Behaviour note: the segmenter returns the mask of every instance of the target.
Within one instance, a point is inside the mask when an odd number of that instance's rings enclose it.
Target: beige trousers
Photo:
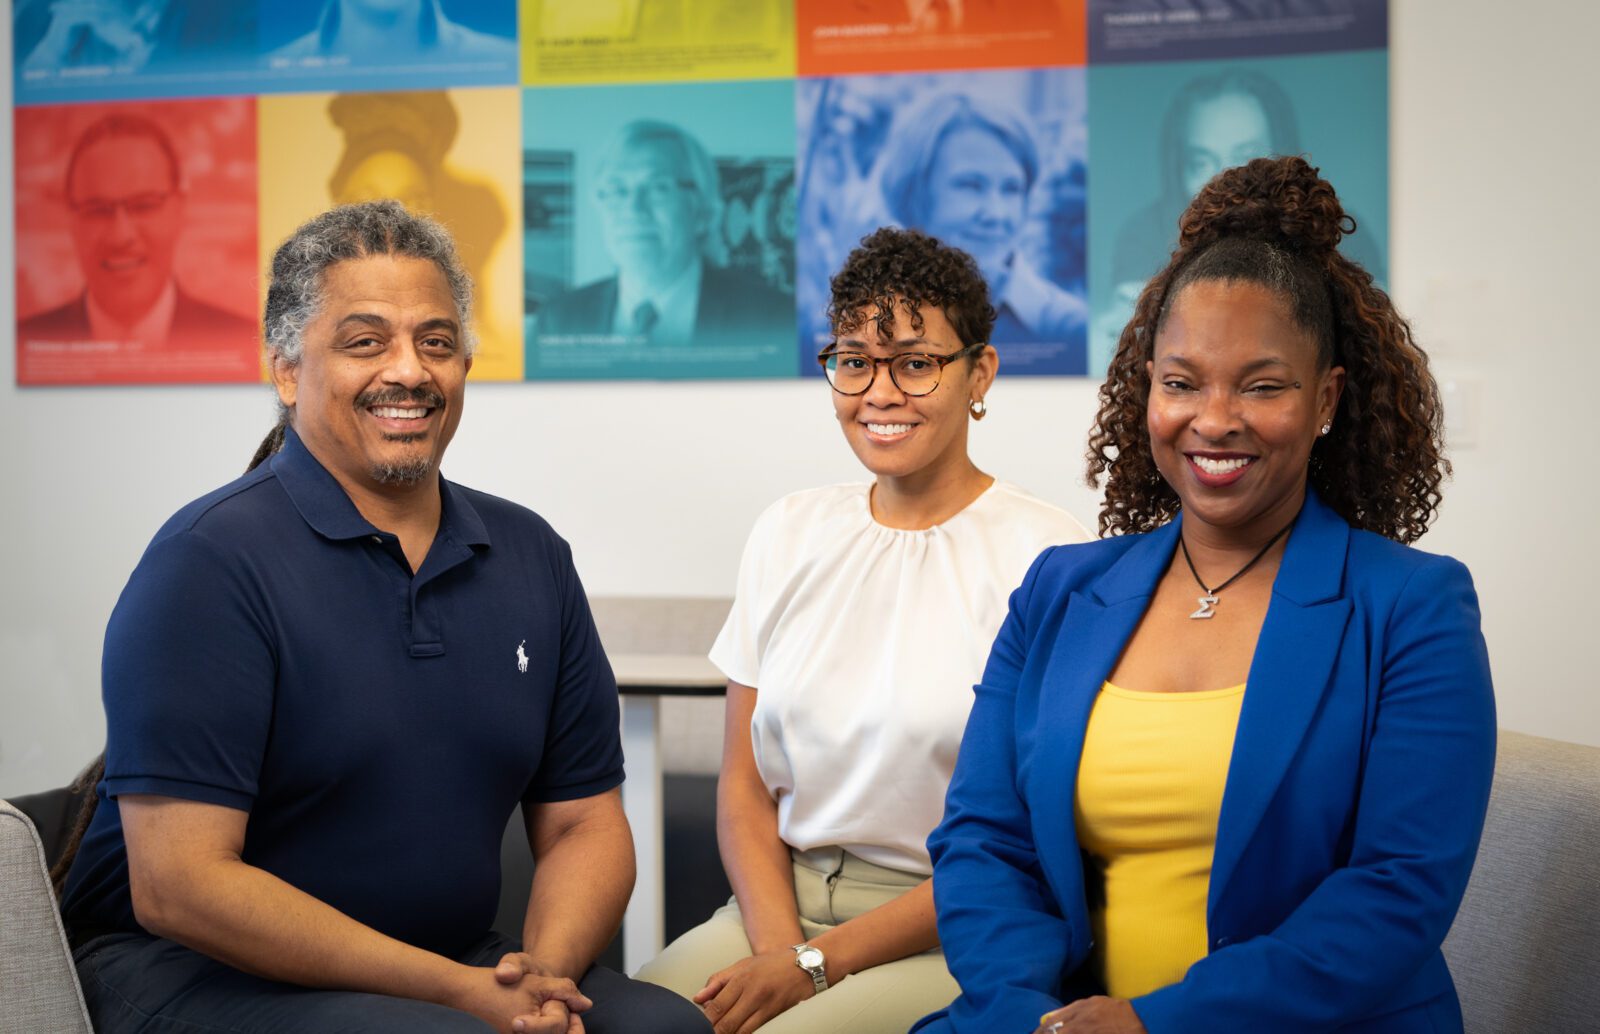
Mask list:
[[[942,951],[938,948],[850,975],[821,994],[805,1000],[760,1028],[763,1034],[903,1034],[921,1017],[952,1002],[960,989],[947,970]],[[873,865],[835,847],[794,853],[794,883],[802,930],[808,939],[898,897],[925,879],[920,875]],[[634,976],[664,987],[691,998],[712,974],[750,955],[751,950],[736,901],[731,900],[704,923],[683,934]]]

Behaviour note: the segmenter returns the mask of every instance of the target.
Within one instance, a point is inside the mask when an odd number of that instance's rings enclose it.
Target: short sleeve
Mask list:
[[[158,539],[145,553],[121,595],[108,624],[102,662],[102,685],[108,732],[106,782],[108,795],[155,794],[249,810],[254,802],[272,716],[277,662],[267,613],[243,563],[231,561],[198,533],[186,531]]]
[[[533,803],[574,800],[599,794],[618,786],[623,780],[623,756],[620,738],[620,705],[615,677],[601,645],[596,626],[567,544],[559,539],[552,558],[554,581],[561,598],[560,657],[554,701],[549,717],[541,763],[524,799]]]
[[[759,516],[747,541],[742,555],[732,608],[709,653],[709,659],[730,681],[758,688],[761,668],[761,629],[768,571],[773,567],[772,549],[777,533],[779,502]]]

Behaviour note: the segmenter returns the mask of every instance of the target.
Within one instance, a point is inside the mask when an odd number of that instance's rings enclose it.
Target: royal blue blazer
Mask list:
[[[1461,1032],[1463,1019],[1441,948],[1466,887],[1482,828],[1492,778],[1496,725],[1489,667],[1474,588],[1464,565],[1351,528],[1313,494],[1309,495],[1286,546],[1248,677],[1220,813],[1206,915],[1210,950],[1181,980],[1131,1002],[1150,1034]],[[1054,548],[1039,557],[1014,595],[975,697],[941,823],[930,837],[939,932],[948,965],[963,990],[959,998],[912,1029],[965,1034],[1029,1034],[1042,1014],[1087,993],[1091,929],[1072,799],[1090,707],[1145,611],[1177,545],[1181,517],[1154,532]]]

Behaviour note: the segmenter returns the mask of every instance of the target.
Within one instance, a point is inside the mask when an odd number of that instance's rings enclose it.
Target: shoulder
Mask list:
[[[439,36],[440,47],[452,56],[457,56],[488,60],[510,60],[516,56],[516,46],[514,42],[503,37],[471,29],[453,22],[441,21]]]
[[[754,526],[755,530],[771,534],[800,531],[807,528],[843,521],[858,520],[869,512],[865,499],[870,486],[857,482],[847,482],[795,491],[771,503],[758,517]]]
[[[1032,494],[1010,482],[998,480],[983,499],[982,515],[999,526],[993,530],[1012,529],[1032,540],[1047,545],[1088,542],[1093,538],[1089,531],[1069,512]]]
[[[90,332],[85,298],[81,295],[68,303],[23,319],[18,326],[18,336],[21,340],[38,339],[51,339],[62,336],[83,337]]]
[[[706,263],[703,268],[702,283],[702,291],[712,290],[736,292],[763,297],[784,297],[783,293],[759,276],[741,269],[730,267],[719,267]]]
[[[305,34],[278,48],[271,53],[270,57],[275,58],[295,59],[313,56],[322,53],[320,33],[317,29]]]
[[[549,299],[539,310],[539,329],[541,333],[581,331],[604,331],[609,329],[611,312],[616,303],[618,284],[617,278],[612,276],[572,289]]]
[[[1011,278],[1008,282],[1002,304],[1011,306],[1035,334],[1042,336],[1065,336],[1081,328],[1088,320],[1088,307],[1082,299],[1044,277],[1025,259],[1019,256],[1015,263]]]
[[[703,306],[719,313],[778,321],[792,322],[793,298],[756,275],[737,269],[721,268],[706,264],[703,271],[700,292]]]
[[[1145,281],[1164,265],[1170,248],[1176,242],[1175,233],[1181,206],[1175,208],[1158,198],[1130,216],[1119,229],[1114,247],[1112,279],[1117,282],[1129,280]]]
[[[1437,592],[1451,586],[1471,591],[1472,579],[1466,565],[1453,557],[1402,544],[1371,532],[1353,529],[1350,533],[1346,573],[1346,592],[1359,602],[1371,605],[1390,604],[1399,597],[1419,592]]]
[[[550,549],[565,550],[568,544],[543,517],[534,510],[508,499],[452,482],[446,482],[451,490],[459,494],[462,500],[468,504],[483,522],[492,540],[498,543],[503,539]]]
[[[191,502],[176,511],[154,535],[141,565],[157,556],[208,556],[212,562],[224,564],[247,562],[247,558],[281,550],[286,532],[305,524],[272,471],[270,462],[263,465]]]
[[[252,320],[209,304],[200,300],[180,289],[177,294],[177,300],[174,315],[174,333],[202,331],[234,337],[254,334],[257,330]]]
[[[1090,588],[1131,549],[1146,537],[1142,534],[1132,534],[1082,542],[1053,545],[1042,552],[1029,571],[1023,586],[1032,601],[1049,600]]]

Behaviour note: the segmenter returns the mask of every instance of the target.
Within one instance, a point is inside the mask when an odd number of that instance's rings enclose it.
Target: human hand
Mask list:
[[[705,986],[693,996],[693,1001],[702,1008],[713,1024],[715,1034],[749,1034],[788,1009],[815,994],[814,985],[810,976],[796,965],[794,952],[784,949],[750,956],[712,975]]]
[[[1060,1009],[1047,1013],[1042,1018],[1034,1034],[1147,1034],[1146,1029],[1128,1000],[1100,996],[1096,996],[1075,1001]]]
[[[548,1001],[556,1000],[562,1003],[570,1015],[568,1031],[572,1034],[582,1034],[583,1025],[577,1014],[592,1007],[593,1002],[579,990],[573,981],[559,976],[525,951],[504,954],[495,967],[495,978],[501,984],[531,986]],[[514,1022],[514,1030],[537,1030],[533,1027],[517,1027]]]
[[[526,967],[519,959],[527,958],[519,953],[505,956],[497,967],[464,967],[444,1004],[475,1015],[503,1034],[583,1034],[583,1025],[578,1013],[592,1004],[570,980],[530,971],[538,965],[528,958]]]

